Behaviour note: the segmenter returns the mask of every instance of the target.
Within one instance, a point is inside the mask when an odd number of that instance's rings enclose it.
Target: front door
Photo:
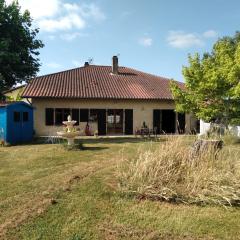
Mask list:
[[[174,110],[162,110],[162,132],[165,133],[175,133],[176,125],[175,127],[176,120],[176,116]]]
[[[132,135],[133,133],[133,110],[131,109],[125,109],[125,134],[128,135]]]
[[[98,127],[98,134],[101,135],[106,135],[106,110],[104,109],[98,109],[97,113]]]
[[[109,109],[107,112],[107,133],[110,134],[123,134],[123,109]]]

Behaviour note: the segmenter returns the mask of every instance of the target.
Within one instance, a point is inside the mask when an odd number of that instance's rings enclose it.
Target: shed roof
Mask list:
[[[33,108],[32,105],[25,103],[27,102],[21,101],[0,101],[0,107],[7,107],[11,105],[24,105],[30,108]]]

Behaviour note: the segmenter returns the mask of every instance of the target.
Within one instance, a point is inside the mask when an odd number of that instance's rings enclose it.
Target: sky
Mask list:
[[[92,59],[92,64],[99,65],[111,65],[111,59],[113,55],[119,55],[119,65],[134,68],[146,72],[180,81],[184,81],[182,74],[182,66],[187,66],[188,54],[209,52],[217,39],[223,36],[232,35],[240,28],[240,0],[129,0],[19,0],[22,9],[28,9],[34,21],[34,26],[40,29],[38,36],[46,46],[40,50],[40,58],[41,66],[38,75],[42,75],[82,66],[86,60]],[[13,0],[6,0],[8,4]]]

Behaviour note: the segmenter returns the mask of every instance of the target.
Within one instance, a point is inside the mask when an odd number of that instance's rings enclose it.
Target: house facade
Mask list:
[[[78,68],[35,78],[27,85],[22,95],[25,98],[30,99],[34,108],[34,127],[35,131],[38,136],[54,135],[62,128],[62,121],[66,120],[68,115],[71,115],[73,120],[77,120],[76,127],[81,129],[84,136],[86,127],[93,133],[97,131],[99,135],[129,135],[133,134],[144,125],[151,129],[155,129],[158,134],[165,133],[169,134],[176,133],[190,133],[196,131],[196,119],[190,115],[180,114],[174,112],[175,106],[170,89],[170,80],[130,68],[118,66],[118,59],[115,55],[112,60],[112,66],[101,66],[85,64],[85,66]],[[184,87],[184,84],[179,82],[179,87]]]

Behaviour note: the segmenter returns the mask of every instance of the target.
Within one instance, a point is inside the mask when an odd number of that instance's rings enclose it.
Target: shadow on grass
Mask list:
[[[75,143],[78,144],[80,143],[85,144],[105,144],[105,143],[109,144],[113,144],[132,143],[137,143],[153,141],[154,142],[163,142],[167,140],[164,138],[153,138],[155,137],[147,138],[121,138],[104,138],[98,137],[100,138],[91,138],[75,139]],[[51,142],[47,142],[45,138],[36,138],[30,143],[23,144],[26,145],[45,144],[52,144]],[[58,139],[55,143],[54,141],[53,144],[62,144],[66,143],[66,140],[62,139]]]
[[[85,144],[86,143],[92,144],[90,143],[103,144],[116,144],[129,143],[133,143],[150,142],[148,141],[157,142],[162,142],[167,140],[162,138],[157,138],[151,137],[153,138],[104,138],[86,139],[78,139],[76,140]]]
[[[159,142],[165,142],[166,140],[165,136],[161,136],[156,138],[154,137],[121,137],[117,138],[107,137],[101,138],[103,137],[94,138],[96,137],[90,138],[75,139],[75,143],[78,144],[117,144],[130,143]],[[57,138],[52,141],[48,141],[47,137],[42,137],[38,138],[34,138],[33,142],[24,143],[13,145],[8,145],[8,147],[15,146],[27,146],[43,144],[66,144],[67,141],[65,139],[61,139]],[[84,146],[86,150],[97,150],[101,148],[105,149],[107,148],[97,147],[86,147]]]
[[[87,146],[81,141],[76,141],[74,145],[67,145],[67,143],[63,143],[61,144],[64,148],[65,150],[70,151],[99,151],[109,149],[109,147],[97,146]]]
[[[92,151],[99,151],[109,149],[108,147],[98,147],[86,146],[82,146],[84,147],[80,150],[87,151],[85,150]]]

